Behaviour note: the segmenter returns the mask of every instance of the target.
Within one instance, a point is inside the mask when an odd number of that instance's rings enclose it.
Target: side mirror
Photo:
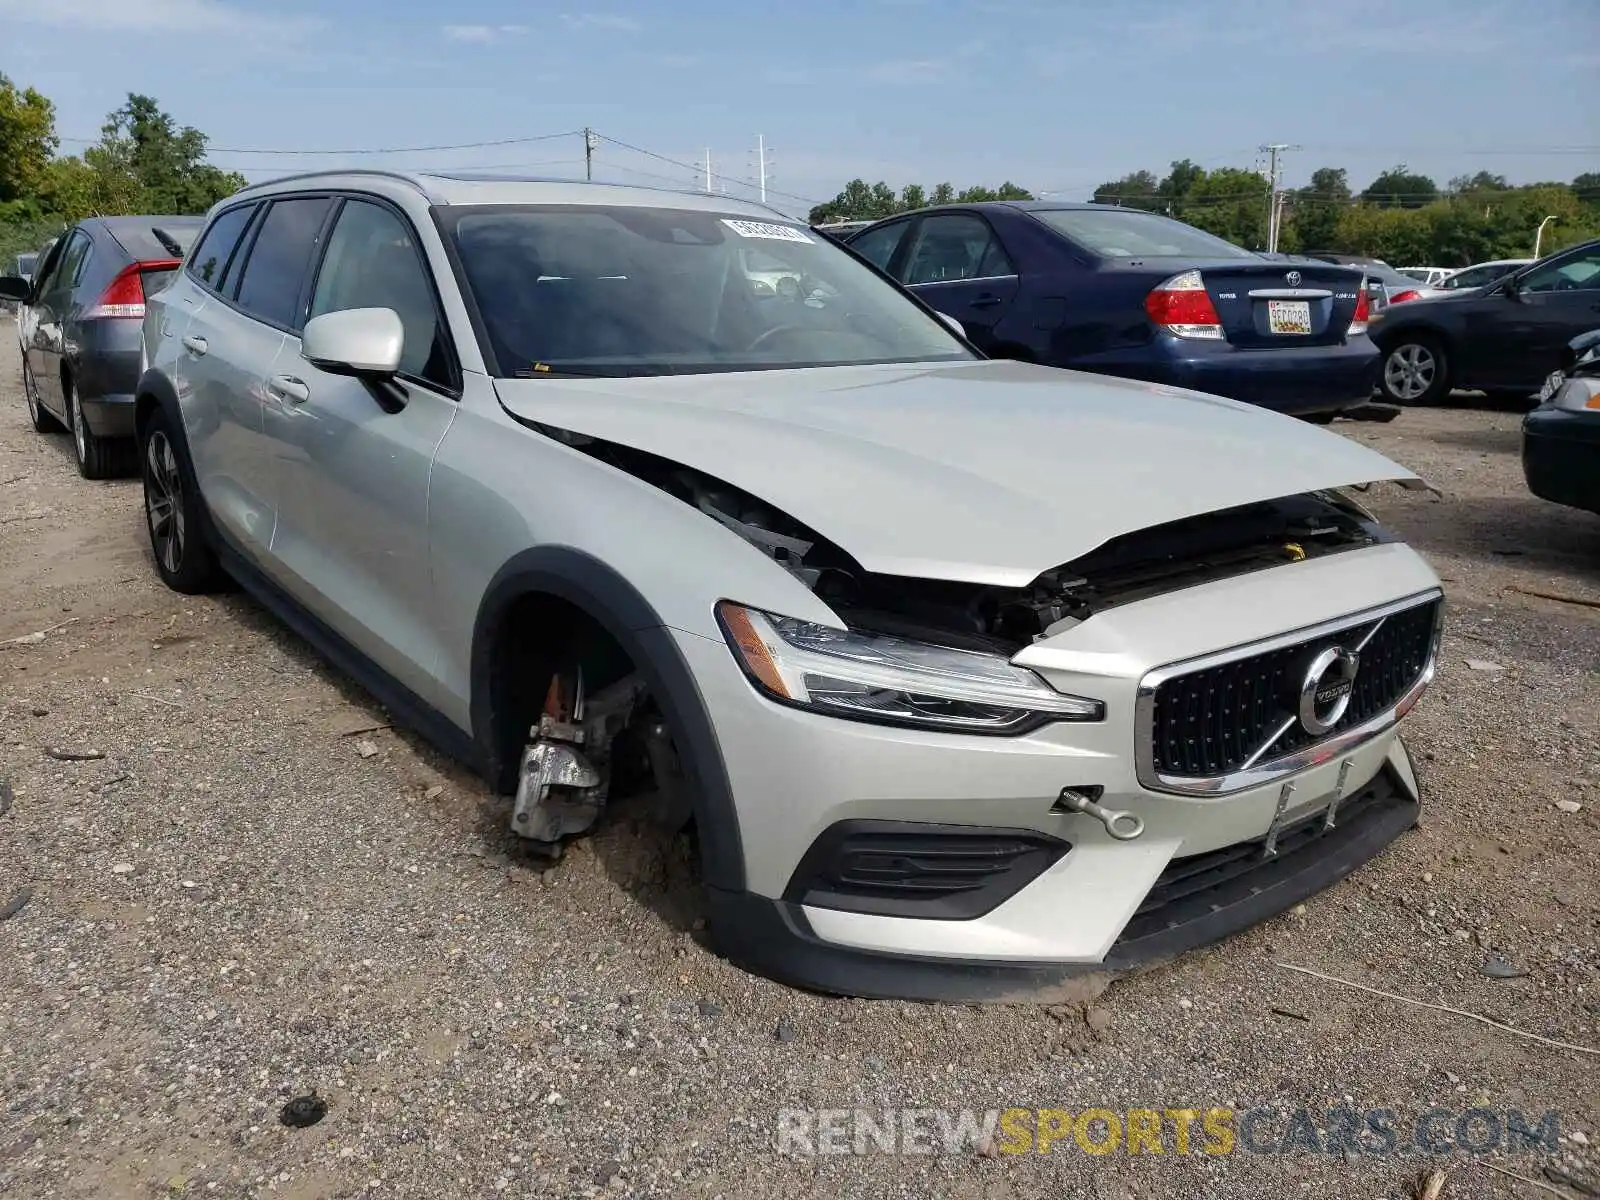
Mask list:
[[[959,320],[948,314],[943,312],[936,313],[942,321],[958,336],[965,340],[967,336],[964,326]]]
[[[1515,300],[1520,299],[1521,295],[1517,278],[1514,274],[1507,276],[1500,281],[1497,289],[1504,294],[1507,298]]]
[[[394,310],[385,308],[362,308],[324,313],[308,321],[301,334],[301,356],[313,365],[329,373],[387,380],[397,372],[403,349],[404,331],[400,318]]]
[[[1564,373],[1568,375],[1574,374],[1580,366],[1588,366],[1600,359],[1600,328],[1579,335],[1571,340],[1563,350],[1561,356],[1561,366]]]
[[[15,301],[26,301],[31,293],[31,285],[30,281],[19,276],[0,276],[0,299]]]

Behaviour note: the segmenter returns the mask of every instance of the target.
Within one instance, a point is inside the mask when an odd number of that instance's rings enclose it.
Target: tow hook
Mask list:
[[[1098,787],[1090,788],[1063,788],[1052,811],[1082,813],[1101,822],[1109,836],[1119,841],[1132,841],[1142,836],[1145,826],[1143,819],[1131,811],[1109,809],[1100,805],[1097,800],[1104,790]]]

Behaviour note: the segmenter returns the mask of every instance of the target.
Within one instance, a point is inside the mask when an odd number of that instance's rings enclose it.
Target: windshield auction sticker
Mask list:
[[[722,223],[744,238],[776,240],[811,244],[812,239],[801,230],[792,226],[732,219],[723,219]]]

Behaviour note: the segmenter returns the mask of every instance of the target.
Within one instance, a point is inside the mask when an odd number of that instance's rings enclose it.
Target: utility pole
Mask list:
[[[1286,152],[1299,150],[1299,145],[1281,144],[1265,144],[1259,147],[1260,152],[1269,155],[1266,176],[1270,184],[1268,203],[1268,253],[1277,253],[1284,200],[1282,184],[1282,157]]]
[[[713,193],[713,179],[711,151],[707,146],[705,153],[705,190],[707,194]]]
[[[769,165],[768,152],[764,142],[764,136],[758,134],[758,143],[756,151],[758,170],[758,180],[760,199],[763,204],[767,199],[767,188],[769,177]]]
[[[597,147],[597,139],[593,130],[586,126],[583,131],[585,146],[585,159],[586,181],[592,181],[592,162],[594,153]]]

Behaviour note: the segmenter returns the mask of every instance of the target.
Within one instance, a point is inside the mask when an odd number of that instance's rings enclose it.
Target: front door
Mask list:
[[[35,382],[41,403],[65,422],[69,422],[62,383],[62,365],[67,355],[67,338],[73,311],[75,285],[85,266],[92,244],[88,234],[75,228],[63,241],[51,269],[36,290],[31,314],[32,330],[27,361]]]
[[[311,295],[308,318],[349,308],[390,308],[401,317],[404,341],[398,378],[388,384],[324,372],[303,359],[298,335],[288,337],[266,379],[265,429],[274,471],[277,520],[269,558],[280,583],[304,606],[402,684],[429,701],[434,698],[433,674],[439,655],[439,624],[434,617],[428,548],[428,490],[434,455],[457,411],[459,372],[414,231],[402,215],[379,202],[349,198],[338,213]]]
[[[1469,302],[1475,307],[1468,315],[1463,384],[1532,392],[1560,365],[1562,350],[1572,338],[1600,326],[1600,244],[1556,255],[1518,273],[1513,280]]]
[[[997,343],[995,330],[1016,297],[1020,281],[1006,253],[986,219],[974,213],[940,213],[921,219],[901,269],[903,282],[931,307],[960,321],[970,341],[986,353],[993,353]]]

